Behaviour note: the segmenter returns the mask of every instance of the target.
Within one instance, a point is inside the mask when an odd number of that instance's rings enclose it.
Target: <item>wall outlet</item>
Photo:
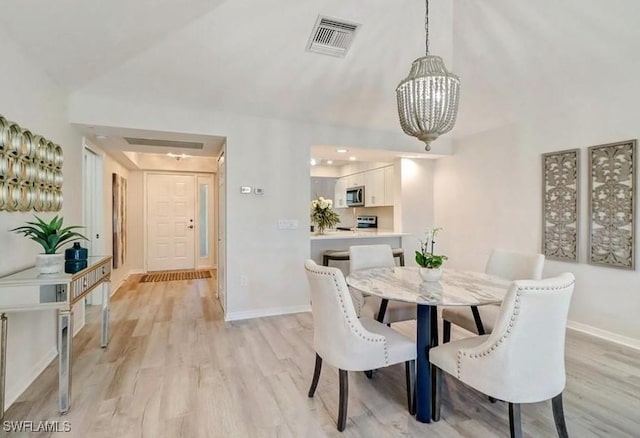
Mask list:
[[[298,220],[294,219],[282,219],[278,220],[278,229],[281,230],[294,230],[298,228]]]
[[[248,276],[246,275],[240,275],[240,286],[243,287],[247,287],[249,282]]]

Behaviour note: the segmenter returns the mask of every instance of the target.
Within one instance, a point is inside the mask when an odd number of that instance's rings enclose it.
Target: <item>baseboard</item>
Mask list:
[[[112,284],[111,292],[110,296],[112,297],[123,284],[128,280],[131,275],[140,274],[146,274],[146,271],[142,269],[132,269],[128,271],[127,275],[123,277],[123,278],[118,284],[114,286]]]
[[[637,339],[621,335],[585,324],[580,323],[573,321],[568,321],[567,327],[572,330],[577,331],[621,345],[640,350],[640,339]]]
[[[74,317],[73,334],[74,338],[85,326],[86,324],[86,313],[83,313],[83,317],[81,322],[80,324],[76,324],[75,318],[75,314],[74,312]]]
[[[7,386],[5,394],[5,412],[19,397],[36,379],[51,363],[58,355],[57,347],[53,346],[32,368],[28,374],[20,381],[11,386]]]
[[[231,321],[249,319],[272,316],[306,312],[308,312],[312,309],[310,305],[303,305],[301,306],[297,306],[261,309],[227,313],[225,316],[225,321]]]

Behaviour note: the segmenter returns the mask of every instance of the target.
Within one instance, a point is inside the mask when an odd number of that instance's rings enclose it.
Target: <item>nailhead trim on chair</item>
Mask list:
[[[501,344],[507,339],[517,319],[517,315],[519,314],[520,304],[520,298],[524,290],[525,291],[548,291],[565,289],[574,284],[574,280],[568,284],[551,287],[537,288],[539,287],[530,287],[518,288],[516,294],[514,308],[505,333],[484,351],[473,354],[468,354],[459,349],[457,359],[457,378],[460,379],[461,373],[461,360],[462,356],[468,357],[473,359],[477,358],[484,357],[491,353]]]
[[[383,335],[383,339],[377,339],[369,337],[360,331],[353,323],[347,312],[344,304],[344,300],[342,296],[340,296],[339,299],[342,310],[347,321],[352,330],[360,337],[365,340],[369,342],[377,343],[384,342],[385,364],[389,364],[389,358],[388,345],[384,336]],[[334,273],[320,271],[312,270],[313,273],[321,275],[330,275],[332,278],[337,289],[340,290],[340,286]]]

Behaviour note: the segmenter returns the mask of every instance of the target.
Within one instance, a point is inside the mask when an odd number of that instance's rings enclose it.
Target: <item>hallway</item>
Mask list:
[[[336,429],[338,373],[328,366],[324,368],[315,399],[306,398],[313,367],[312,318],[308,313],[225,323],[215,293],[215,277],[201,280],[146,283],[129,280],[112,299],[112,338],[107,350],[98,349],[99,323],[97,308],[88,312],[88,324],[75,338],[74,347],[72,408],[69,414],[61,417],[57,412],[57,361],[53,362],[8,411],[4,420],[57,420],[70,422],[71,433],[43,434],[37,436],[187,438],[210,437],[364,437],[424,436],[448,438],[465,437],[507,437],[507,405],[489,403],[483,396],[447,378],[444,391],[443,420],[431,425],[418,423],[408,415],[405,405],[404,368],[399,366],[378,371],[371,382],[360,373],[350,373],[349,418],[345,432],[340,434]],[[565,394],[565,409],[570,435],[576,437],[629,437],[640,428],[638,417],[640,372],[636,366],[640,353],[570,332],[567,342],[568,385]],[[526,437],[555,437],[550,406],[544,403],[523,406],[523,425]],[[401,329],[410,333],[415,327],[409,322]],[[5,436],[36,436],[13,433]]]

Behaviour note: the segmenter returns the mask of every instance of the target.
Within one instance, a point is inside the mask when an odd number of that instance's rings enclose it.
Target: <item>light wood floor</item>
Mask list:
[[[215,296],[213,279],[159,283],[138,283],[133,280],[119,290],[112,303],[112,336],[108,350],[99,349],[99,318],[95,308],[89,312],[89,324],[74,338],[73,395],[71,413],[61,417],[57,412],[57,361],[48,367],[8,411],[4,420],[67,420],[71,422],[71,433],[45,434],[41,436],[80,437],[168,437],[338,437],[508,437],[508,407],[502,403],[490,404],[486,398],[449,378],[445,380],[442,421],[431,424],[421,424],[408,415],[405,404],[404,367],[400,365],[378,371],[370,382],[362,373],[350,373],[349,416],[346,430],[341,434],[336,429],[338,379],[336,370],[325,365],[315,399],[306,398],[315,359],[312,347],[312,319],[309,313],[225,323]],[[640,436],[640,353],[570,331],[567,341],[567,388],[565,392],[565,409],[570,435],[575,438]],[[550,404],[541,403],[522,406],[525,436],[535,438],[555,436]],[[403,323],[401,329],[410,333],[416,328],[411,323]]]

